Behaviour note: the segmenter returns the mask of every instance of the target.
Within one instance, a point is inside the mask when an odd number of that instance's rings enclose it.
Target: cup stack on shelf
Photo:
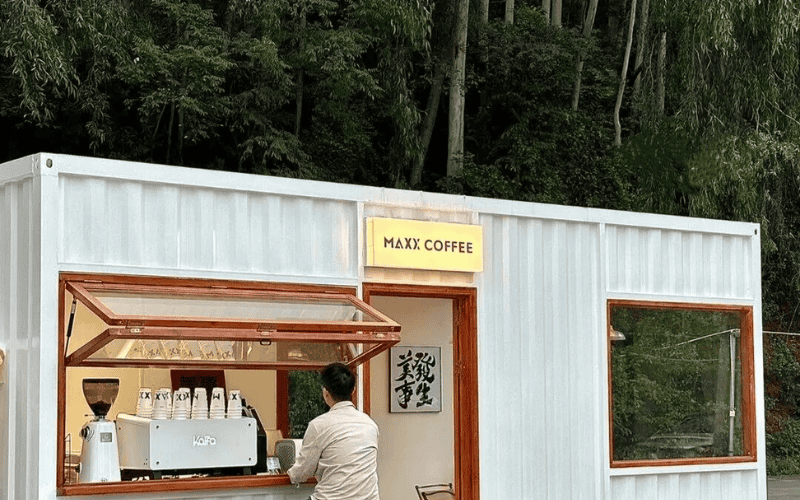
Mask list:
[[[224,419],[226,415],[225,402],[225,390],[221,387],[216,387],[212,389],[210,408],[209,411],[209,418],[214,419]]]
[[[153,410],[153,401],[151,392],[151,388],[140,388],[139,393],[136,409],[136,416],[144,418],[152,418]]]
[[[188,419],[191,415],[191,396],[189,388],[180,388],[174,392],[171,418],[175,420],[183,420]]]
[[[241,394],[239,390],[229,390],[228,393],[227,414],[227,418],[232,419],[237,419],[242,417],[242,403]]]
[[[191,415],[191,419],[208,419],[208,399],[206,389],[202,387],[195,388],[192,400]]]
[[[153,405],[152,420],[163,420],[171,418],[172,414],[172,391],[168,388],[161,388],[156,393]]]
[[[210,399],[210,405],[206,388],[198,387],[192,391],[188,388],[183,387],[173,391],[168,388],[160,388],[153,395],[150,388],[142,387],[139,392],[136,408],[136,416],[155,420],[220,419],[235,419],[242,418],[242,398],[239,390],[229,390],[227,396],[223,387],[213,387]]]

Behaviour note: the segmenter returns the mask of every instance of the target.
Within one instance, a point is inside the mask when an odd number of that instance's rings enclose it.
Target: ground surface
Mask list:
[[[768,478],[767,484],[768,500],[800,500],[800,476],[779,476],[781,477]]]

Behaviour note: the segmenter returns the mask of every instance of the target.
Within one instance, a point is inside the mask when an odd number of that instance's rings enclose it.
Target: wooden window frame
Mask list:
[[[617,299],[608,299],[607,304],[607,319],[606,332],[608,373],[609,457],[611,468],[654,467],[747,463],[757,461],[756,394],[755,388],[753,307],[749,305],[715,304]],[[611,312],[614,307],[624,307],[644,309],[661,309],[739,313],[741,325],[740,331],[741,395],[742,446],[743,454],[734,456],[654,459],[650,460],[614,460],[613,401],[612,344],[610,333],[612,331]]]
[[[68,281],[86,281],[97,280],[99,276],[108,281],[133,285],[148,284],[163,286],[186,286],[188,282],[197,287],[226,287],[230,289],[276,291],[294,294],[318,293],[327,291],[356,297],[356,291],[353,287],[342,286],[204,279],[76,273],[61,273],[59,277],[58,320],[59,333],[58,340],[58,364],[57,399],[56,492],[57,496],[121,494],[140,494],[205,490],[225,490],[291,485],[288,475],[242,476],[173,479],[163,479],[156,481],[129,481],[113,483],[101,483],[65,484],[66,384],[68,367],[64,356],[67,306],[65,299]],[[278,410],[287,412],[284,420],[288,423],[288,401],[282,406],[279,393]],[[197,366],[189,369],[218,369],[218,366]],[[254,369],[250,367],[227,366],[223,369]],[[278,422],[283,421],[278,413]]]
[[[476,288],[374,283],[364,283],[362,287],[364,301],[370,304],[373,296],[452,299],[454,330],[453,334],[454,378],[454,436],[455,440],[454,459],[454,476],[455,498],[461,500],[479,500],[480,495],[479,482],[480,470],[479,466],[478,379],[478,355],[477,292]],[[362,364],[364,384],[364,411],[369,414],[371,409],[370,392],[370,361]]]

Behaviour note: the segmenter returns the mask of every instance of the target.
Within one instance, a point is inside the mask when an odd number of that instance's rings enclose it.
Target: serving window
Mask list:
[[[275,437],[271,430],[288,429],[292,408],[315,405],[297,401],[297,397],[321,398],[319,391],[291,390],[290,375],[316,371],[336,360],[354,368],[398,342],[400,325],[357,298],[353,288],[252,282],[76,274],[62,274],[60,281],[60,311],[59,364],[58,475],[57,482],[59,495],[77,495],[222,488],[289,484],[287,475],[266,473],[254,466],[198,468],[195,455],[184,471],[179,466],[163,472],[122,470],[120,482],[82,482],[74,467],[80,456],[82,426],[92,415],[84,395],[82,381],[89,379],[119,379],[119,392],[107,416],[123,431],[120,423],[147,425],[137,414],[140,388],[150,388],[154,396],[161,387],[176,389],[175,380],[187,380],[187,374],[213,373],[223,391],[237,390],[245,400],[245,416],[256,417],[259,433]],[[187,456],[207,451],[196,447],[188,449]],[[226,423],[209,422],[223,430]],[[302,427],[303,422],[291,422],[293,428]],[[164,428],[184,423],[166,422]]]
[[[752,307],[677,303],[658,303],[612,300],[608,304],[608,332],[610,400],[611,467],[657,466],[710,463],[747,462],[756,460],[755,398],[753,359],[753,316]]]

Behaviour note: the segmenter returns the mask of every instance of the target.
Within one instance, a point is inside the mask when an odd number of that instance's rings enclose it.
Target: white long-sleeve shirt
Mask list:
[[[377,469],[377,457],[379,432],[377,424],[367,415],[355,408],[352,402],[344,401],[335,404],[328,412],[319,416],[310,422],[305,434],[301,450],[294,466],[289,469],[288,473],[293,483],[303,482],[313,475],[318,479],[312,500],[379,500]]]

